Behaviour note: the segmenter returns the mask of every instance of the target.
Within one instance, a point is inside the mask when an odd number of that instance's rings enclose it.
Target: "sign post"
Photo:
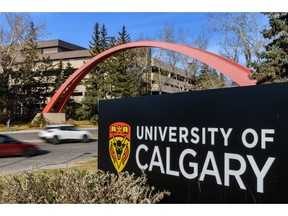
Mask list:
[[[162,95],[100,101],[99,130],[99,169],[107,171],[120,172],[126,171],[140,175],[143,169],[147,174],[149,183],[158,189],[171,191],[171,195],[164,202],[173,203],[288,203],[288,167],[288,102],[287,97],[288,83],[247,87],[242,87]]]

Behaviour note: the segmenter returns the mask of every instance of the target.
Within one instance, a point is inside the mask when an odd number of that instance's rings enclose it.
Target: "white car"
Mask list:
[[[66,124],[56,124],[54,125],[47,125],[46,127],[39,131],[38,136],[40,138],[46,141],[46,142],[50,142],[54,144],[58,144],[64,141],[76,140],[81,141],[86,143],[87,142],[92,138],[92,134],[90,132],[83,130],[81,130],[72,125]]]

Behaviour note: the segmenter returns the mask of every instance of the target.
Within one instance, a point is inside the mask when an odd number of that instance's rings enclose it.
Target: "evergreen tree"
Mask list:
[[[96,124],[98,120],[98,101],[104,99],[128,97],[135,95],[137,91],[136,78],[130,71],[130,67],[133,56],[130,51],[125,51],[106,59],[98,65],[89,73],[89,77],[85,80],[86,94],[83,100],[81,101],[82,107],[77,110],[77,115],[79,119],[89,119],[91,122]],[[89,42],[92,57],[108,49],[121,44],[127,43],[131,41],[130,37],[126,30],[125,26],[123,26],[122,31],[118,33],[118,37],[108,36],[107,29],[103,24],[100,31],[100,23],[95,23],[92,41]]]
[[[121,32],[118,32],[118,39],[117,37],[118,45],[119,45],[131,42],[131,39],[129,34],[127,33],[126,28],[127,27],[123,26]]]
[[[196,78],[197,80],[195,83],[196,86],[195,87],[200,90],[206,89],[223,88],[225,85],[225,81],[224,77],[222,73],[216,73],[218,72],[214,69],[205,64],[202,64],[199,72],[199,76]]]
[[[131,50],[127,50],[129,51],[124,51],[116,55],[116,57],[114,61],[114,65],[115,65],[113,73],[111,75],[112,80],[113,84],[111,95],[114,98],[124,98],[134,96],[137,94],[137,77],[135,73],[133,73],[131,69],[132,69],[133,55]],[[125,26],[123,26],[121,31],[119,33],[118,31],[117,44],[119,45],[131,42],[131,40],[130,36],[127,32]]]
[[[89,119],[92,123],[96,124],[98,120],[98,101],[105,98],[109,95],[110,85],[110,81],[107,67],[108,67],[109,63],[109,59],[105,59],[102,63],[98,65],[90,72],[88,78],[84,79],[86,90],[85,96],[81,102],[83,106],[76,110],[78,119]],[[92,39],[89,43],[90,52],[91,54],[91,58],[106,50],[109,46],[109,39],[107,29],[103,24],[100,31],[100,26],[98,22],[97,22],[94,27]]]
[[[109,47],[111,47],[111,48],[115,46],[117,46],[117,41],[116,37],[112,36],[111,35],[109,42]]]
[[[14,66],[13,70],[11,73],[11,80],[14,84],[10,86],[9,94],[11,95],[9,106],[10,104],[9,110],[14,119],[17,120],[18,119],[22,121],[31,121],[34,116],[42,109],[46,98],[50,91],[49,87],[47,85],[47,75],[45,79],[45,71],[49,70],[52,65],[51,59],[45,59],[41,60],[39,57],[39,52],[37,48],[37,33],[33,22],[31,22],[29,30],[26,36],[25,43],[23,47],[22,54],[23,59],[20,64]]]
[[[40,60],[36,42],[40,33],[44,30],[43,25],[34,25],[33,21],[28,13],[3,13],[4,20],[8,25],[5,27],[0,26],[0,41],[1,45],[0,50],[0,117],[10,117],[13,122],[19,121],[31,120],[35,112],[39,111],[41,104],[45,102],[44,96],[49,89],[45,87],[43,81],[50,81],[47,79],[43,80],[44,75],[44,71],[48,69],[52,64],[49,59]]]
[[[15,84],[11,86],[11,93],[14,95],[13,100],[13,106],[9,108],[15,117],[20,117],[24,120],[27,120],[35,116],[36,113],[39,112],[39,108],[41,91],[37,86],[41,86],[40,79],[41,75],[37,69],[37,64],[39,57],[36,40],[37,36],[34,26],[33,22],[31,22],[29,31],[27,37],[26,43],[22,51],[24,60],[18,66],[12,73],[12,78]]]
[[[52,86],[52,90],[50,93],[50,97],[54,94],[69,77],[75,70],[69,62],[65,65],[61,59],[57,65],[57,67],[52,70],[48,71],[50,72],[50,78],[53,73],[54,77],[53,81],[50,82],[50,89]],[[77,117],[75,113],[76,113],[76,111],[80,106],[80,104],[76,102],[72,99],[70,98],[67,102],[63,110],[63,111],[66,115],[66,118],[69,119],[76,119]]]
[[[101,51],[105,51],[108,48],[109,44],[109,39],[107,29],[105,25],[103,24],[101,28],[100,36],[101,34],[100,43]]]
[[[37,79],[38,79],[39,84],[38,89],[41,93],[40,97],[39,99],[41,100],[40,105],[40,110],[43,110],[45,105],[47,104],[47,98],[51,98],[52,97],[53,89],[51,89],[51,83],[55,82],[53,76],[51,76],[53,69],[54,68],[53,63],[49,56],[48,57],[44,57],[38,62],[37,69],[39,75]]]
[[[5,123],[7,119],[7,117],[5,116],[3,116],[4,111],[6,111],[6,115],[9,115],[10,111],[10,107],[12,107],[10,100],[10,98],[13,98],[10,92],[9,78],[11,77],[12,70],[10,66],[9,68],[10,57],[9,55],[1,52],[0,54],[2,58],[1,57],[0,63],[1,61],[2,72],[1,70],[0,73],[0,118],[1,116],[0,122]]]
[[[54,94],[60,87],[69,77],[75,70],[76,69],[72,67],[71,63],[67,63],[66,67],[65,65],[64,65],[62,60],[61,59],[57,65],[57,68],[50,72],[54,74],[55,78],[55,79],[52,85],[53,89],[52,93]]]
[[[265,50],[257,54],[258,60],[252,63],[255,70],[253,77],[254,79],[258,80],[258,84],[264,83],[283,82],[288,81],[288,12],[274,13],[264,13],[269,17],[269,21],[270,29],[266,29],[262,31],[264,38],[268,39],[269,43],[265,46]]]
[[[94,24],[94,29],[92,39],[92,41],[89,41],[89,45],[90,51],[91,56],[94,56],[100,53],[101,52],[100,49],[101,44],[100,43],[100,35],[99,24],[97,21],[95,25]]]

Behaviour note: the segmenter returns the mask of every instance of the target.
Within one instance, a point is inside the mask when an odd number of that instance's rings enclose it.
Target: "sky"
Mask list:
[[[106,26],[109,36],[113,36],[117,37],[123,26],[125,26],[130,36],[132,41],[142,40],[160,40],[159,35],[166,26],[174,26],[176,35],[180,31],[187,41],[191,41],[201,34],[204,34],[209,40],[208,46],[206,50],[219,55],[219,39],[221,36],[219,33],[215,34],[211,34],[207,27],[212,25],[208,22],[208,17],[210,14],[216,12],[29,12],[35,24],[44,23],[46,30],[40,41],[59,39],[85,48],[89,48],[89,43],[92,39],[95,22],[99,22],[100,26],[103,24]],[[262,15],[263,20],[263,25],[268,22],[266,16]],[[1,13],[0,15],[0,27],[1,25]]]
[[[60,39],[83,47],[88,48],[93,35],[94,26],[97,21],[100,25],[104,24],[106,26],[109,36],[113,36],[117,37],[118,31],[119,33],[124,25],[133,42],[143,38],[142,40],[159,40],[159,35],[166,26],[174,26],[176,35],[180,30],[182,33],[189,42],[201,34],[205,34],[209,40],[207,51],[218,53],[219,49],[219,42],[220,34],[213,34],[212,36],[207,27],[209,26],[208,19],[208,15],[215,12],[131,12],[28,12],[31,16],[36,25],[41,23],[45,24],[45,34],[40,39],[40,41]],[[1,16],[3,18],[0,13],[0,27],[1,25]]]
[[[203,32],[209,34],[206,28],[209,25],[206,12],[220,12],[227,11],[231,12],[238,11],[258,12],[262,11],[273,10],[277,11],[286,10],[283,6],[275,8],[271,7],[268,0],[261,0],[261,5],[251,3],[255,0],[243,0],[239,1],[235,0],[169,0],[106,0],[106,1],[90,0],[0,0],[0,12],[29,12],[35,22],[45,23],[46,27],[46,35],[40,40],[50,40],[59,39],[87,48],[93,34],[93,27],[97,21],[100,25],[105,24],[109,36],[117,36],[117,32],[125,25],[127,31],[131,37],[132,41],[138,40],[141,37],[157,40],[157,36],[165,25],[174,25],[176,32],[180,29],[188,39],[196,36]],[[218,46],[217,35],[215,35],[209,41],[207,50],[216,53],[218,52]],[[273,6],[277,5],[278,0],[273,0]],[[0,25],[1,23],[1,14],[0,16]]]
[[[152,39],[157,39],[160,32],[166,25],[174,25],[176,29],[182,29],[185,34],[189,37],[192,35],[196,35],[203,31],[207,17],[207,13],[200,13],[192,12],[194,13],[156,12],[148,12],[144,13],[130,12],[109,12],[66,12],[64,13],[60,12],[56,13],[52,12],[44,13],[34,13],[30,13],[33,19],[34,20],[45,23],[47,33],[43,39],[46,40],[59,39],[88,48],[88,44],[92,37],[93,33],[93,29],[96,22],[99,22],[100,25],[105,24],[109,36],[116,36],[125,24],[126,29],[130,36],[132,41],[138,40],[141,37]]]

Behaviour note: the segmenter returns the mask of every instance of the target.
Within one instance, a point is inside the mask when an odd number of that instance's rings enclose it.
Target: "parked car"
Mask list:
[[[46,142],[50,142],[54,144],[58,144],[64,141],[73,141],[77,140],[78,141],[87,142],[91,139],[92,135],[89,131],[81,130],[72,125],[66,124],[56,124],[54,125],[48,125],[44,128],[39,131],[38,136],[40,138],[46,141]]]
[[[34,144],[30,143],[22,142],[16,139],[6,135],[0,134],[0,156],[21,156],[30,157],[34,155],[35,155],[38,150],[38,147]]]

